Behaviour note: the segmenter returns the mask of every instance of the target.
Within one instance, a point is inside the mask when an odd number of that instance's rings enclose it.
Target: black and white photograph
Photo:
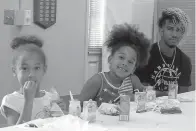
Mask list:
[[[195,108],[195,43],[195,0],[0,0],[0,7],[0,83],[0,131],[186,131],[196,131]]]

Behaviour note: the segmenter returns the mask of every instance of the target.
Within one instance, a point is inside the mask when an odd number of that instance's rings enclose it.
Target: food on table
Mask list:
[[[102,103],[98,109],[98,111],[102,114],[115,116],[119,115],[119,107],[117,105],[113,104],[106,103]]]
[[[175,114],[182,113],[181,109],[178,107],[174,107],[167,109],[161,108],[160,112],[162,113],[160,114]]]
[[[160,113],[164,114],[168,113],[166,114],[171,114],[182,113],[181,109],[180,108],[180,102],[176,99],[157,99],[156,102],[156,106],[153,110]]]

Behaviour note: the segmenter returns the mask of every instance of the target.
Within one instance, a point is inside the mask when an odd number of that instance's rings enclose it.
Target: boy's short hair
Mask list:
[[[111,55],[112,55],[119,49],[124,46],[129,46],[133,48],[136,52],[137,54],[137,58],[136,67],[141,67],[147,64],[150,55],[149,51],[151,46],[150,47],[151,43],[150,41],[144,34],[144,33],[138,31],[138,28],[137,28],[133,25],[125,23],[126,24],[114,25],[111,31],[105,44],[106,44],[107,48],[111,51]]]
[[[22,46],[27,45],[29,44],[37,46],[36,47],[31,49],[25,49],[28,51],[35,51],[42,55],[43,57],[44,64],[46,64],[46,57],[44,51],[42,49],[43,45],[43,41],[39,38],[36,36],[31,35],[29,36],[23,36],[15,37],[12,41],[10,45],[14,52],[20,52],[20,49],[18,49]],[[17,59],[17,53],[14,53],[14,55],[12,61],[12,65],[15,65],[15,63]]]
[[[172,7],[173,8],[168,8],[163,10],[161,16],[158,21],[158,24],[159,28],[162,28],[166,21],[167,20],[168,20],[175,24],[181,23],[182,25],[182,32],[184,35],[185,31],[186,33],[189,27],[191,22],[187,14],[185,12],[178,8]]]

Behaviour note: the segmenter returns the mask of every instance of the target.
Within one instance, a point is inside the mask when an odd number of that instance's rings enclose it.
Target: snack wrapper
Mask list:
[[[98,109],[98,111],[102,114],[115,116],[119,115],[119,113],[118,106],[113,104],[106,103],[102,103]]]
[[[60,106],[59,108],[59,104],[58,106],[57,102],[60,101],[60,96],[57,91],[55,87],[52,87],[49,92],[50,94],[50,108],[51,106],[50,111],[52,117],[58,117],[64,115],[63,111],[62,110]]]
[[[162,114],[173,114],[182,113],[182,112],[180,108],[180,101],[179,101],[176,99],[157,99],[156,102],[156,106],[153,110]]]
[[[147,102],[146,105],[146,111],[151,111],[155,109],[157,105],[155,101],[151,101],[153,102]]]

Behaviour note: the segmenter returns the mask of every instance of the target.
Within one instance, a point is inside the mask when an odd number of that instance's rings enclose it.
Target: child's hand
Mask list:
[[[37,83],[34,81],[26,81],[24,85],[23,90],[24,97],[26,101],[32,101],[34,99],[37,88]]]

